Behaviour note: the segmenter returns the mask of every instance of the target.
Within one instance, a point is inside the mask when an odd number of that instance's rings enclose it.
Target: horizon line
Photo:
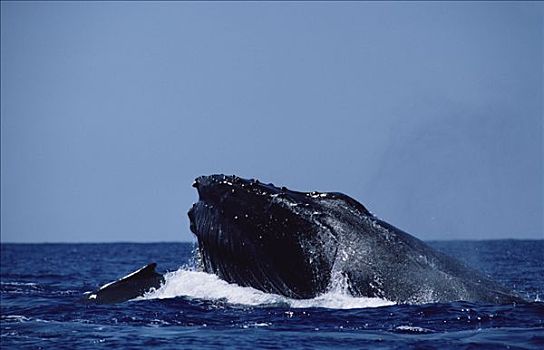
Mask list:
[[[0,241],[0,245],[7,244],[76,244],[165,244],[169,243],[180,244],[198,244],[197,240],[192,241],[190,240],[185,240],[181,241],[95,241],[97,242],[89,241],[49,241],[24,242],[10,241],[6,242],[4,241]],[[494,238],[472,239],[469,238],[465,239],[421,239],[422,241],[427,242],[443,242],[466,241],[470,242],[493,241],[539,241],[544,240],[544,236],[540,238]]]

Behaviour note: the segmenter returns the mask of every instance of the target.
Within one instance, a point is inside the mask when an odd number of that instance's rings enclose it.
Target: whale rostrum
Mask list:
[[[197,177],[193,185],[198,190],[199,200],[189,211],[190,228],[197,238],[202,269],[229,282],[293,298],[311,298],[328,291],[339,275],[348,292],[355,296],[378,297],[401,303],[448,302],[458,300],[493,303],[507,303],[524,301],[520,296],[477,271],[432,248],[420,240],[378,218],[353,198],[341,193],[300,192],[234,176],[213,175]]]

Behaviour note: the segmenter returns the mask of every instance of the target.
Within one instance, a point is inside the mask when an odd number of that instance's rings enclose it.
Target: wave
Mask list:
[[[391,301],[379,298],[353,297],[343,288],[339,286],[332,286],[328,292],[311,299],[294,299],[279,295],[264,292],[251,287],[244,287],[224,281],[215,275],[185,268],[181,268],[176,271],[165,274],[165,282],[159,289],[150,291],[143,296],[134,300],[162,299],[180,297],[187,297],[193,299],[201,299],[215,301],[225,301],[229,304],[251,306],[273,306],[297,308],[312,308],[347,309],[377,307],[393,305]]]

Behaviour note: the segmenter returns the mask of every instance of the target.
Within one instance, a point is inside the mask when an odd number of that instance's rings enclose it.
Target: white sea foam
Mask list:
[[[405,325],[396,326],[394,330],[398,332],[415,333],[433,333],[434,331],[430,329],[420,327]]]
[[[36,287],[37,285],[37,283],[27,282],[2,282],[4,281],[0,282],[1,285],[12,286],[25,286]]]
[[[20,315],[5,315],[7,316],[3,316],[2,318],[9,322],[25,322],[30,320],[30,318]]]
[[[268,306],[275,305],[296,308],[323,307],[323,308],[346,309],[376,307],[392,305],[390,301],[378,298],[354,297],[348,294],[344,289],[336,287],[324,294],[311,299],[292,299],[279,295],[267,293],[250,287],[243,287],[223,281],[215,275],[181,268],[176,271],[165,274],[165,284],[157,290],[152,291],[137,299],[159,299],[179,297],[184,297],[216,301],[220,300],[232,304],[252,306]]]

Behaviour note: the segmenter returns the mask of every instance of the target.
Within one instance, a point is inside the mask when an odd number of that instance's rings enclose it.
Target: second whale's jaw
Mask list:
[[[312,221],[311,216],[301,215],[301,210],[310,214],[315,211],[311,206],[310,197],[306,193],[290,191],[286,189],[260,183],[255,180],[246,180],[234,176],[212,175],[197,178],[193,186],[199,191],[199,201],[195,203],[189,212],[191,230],[197,237],[204,270],[216,274],[227,281],[294,298],[311,298],[324,291],[329,283],[334,251],[325,256],[321,229]]]
[[[85,299],[88,301],[103,304],[119,303],[133,299],[142,296],[153,289],[158,289],[165,281],[164,276],[155,271],[157,264],[155,263],[151,263],[138,270],[131,273],[115,281],[105,284],[97,290],[88,294]]]

